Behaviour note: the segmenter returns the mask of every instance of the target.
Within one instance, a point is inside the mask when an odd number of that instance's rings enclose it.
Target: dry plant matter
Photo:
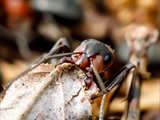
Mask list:
[[[128,120],[139,120],[140,118],[140,111],[139,104],[141,88],[141,83],[143,79],[149,79],[151,75],[152,74],[147,71],[148,59],[147,54],[149,46],[152,44],[157,41],[158,35],[158,30],[155,29],[150,27],[144,26],[131,25],[128,27],[128,31],[126,33],[126,39],[127,43],[130,48],[130,60],[128,60],[136,66],[137,75],[136,76],[136,82],[135,87],[133,93],[133,98],[131,102],[130,103],[129,102],[130,106],[127,105],[127,112],[122,116]],[[133,72],[127,76],[127,85],[129,91],[131,80],[131,75],[133,78]],[[127,115],[128,113],[128,117]]]
[[[39,66],[22,76],[14,82],[12,84],[7,91],[0,105],[1,120],[25,120],[37,119],[54,120],[52,119],[60,120],[64,120],[74,119],[78,120],[85,119],[92,119],[92,112],[91,101],[90,97],[94,94],[100,90],[96,86],[93,82],[89,90],[85,90],[85,85],[84,81],[87,76],[80,68],[73,64],[65,63],[61,65],[45,64],[40,64]]]
[[[137,60],[139,63],[138,69],[137,69],[139,74],[141,74],[142,78],[146,79],[150,78],[151,75],[152,74],[147,71],[148,62],[148,58],[147,53],[148,53],[148,49],[151,45],[157,41],[159,33],[157,29],[147,26],[141,26],[134,24],[132,24],[128,26],[126,30],[127,31],[125,37],[126,37],[126,41],[130,49],[130,62],[134,64],[135,64]]]

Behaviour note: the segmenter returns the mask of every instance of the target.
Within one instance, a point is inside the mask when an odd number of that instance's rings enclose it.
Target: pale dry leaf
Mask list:
[[[85,85],[84,80],[86,79],[86,75],[80,68],[73,64],[69,64],[65,63],[65,64],[54,66],[56,65],[50,64],[41,64],[37,67],[21,77],[12,84],[6,92],[5,96],[0,105],[1,120],[28,120],[34,119],[39,120],[43,119],[44,120],[54,120],[52,119],[61,120],[69,120],[73,119],[77,120],[86,119],[92,119],[92,108],[91,103],[90,96],[94,94],[99,90],[93,82],[89,90],[85,90]]]

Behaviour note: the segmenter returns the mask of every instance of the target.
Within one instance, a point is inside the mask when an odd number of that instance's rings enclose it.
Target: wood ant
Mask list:
[[[104,105],[104,100],[107,92],[111,91],[115,86],[122,82],[122,81],[127,74],[132,68],[135,68],[134,64],[129,63],[122,68],[118,74],[111,79],[106,79],[107,73],[115,58],[114,51],[111,47],[97,40],[93,39],[89,39],[85,40],[72,52],[71,51],[67,44],[66,38],[62,38],[57,41],[57,42],[53,47],[48,54],[39,61],[34,67],[30,67],[25,71],[20,75],[22,75],[32,69],[36,68],[39,64],[49,62],[50,59],[62,57],[64,58],[59,59],[57,64],[61,64],[65,62],[75,64],[81,68],[81,69],[86,71],[87,79],[85,80],[86,86],[86,90],[90,88],[92,81],[94,81],[99,84],[98,85],[102,91],[98,94],[93,96],[92,99],[94,99],[101,96],[104,96],[102,105],[103,103]],[[129,91],[127,99],[129,103],[132,100],[133,92],[135,84],[135,77],[133,77],[132,80],[131,86]],[[100,110],[100,115],[99,119],[103,119],[103,104]],[[6,88],[10,86],[13,81],[7,85],[6,84]],[[60,54],[57,54],[60,50],[64,52]],[[134,69],[134,73],[136,74],[136,70]]]

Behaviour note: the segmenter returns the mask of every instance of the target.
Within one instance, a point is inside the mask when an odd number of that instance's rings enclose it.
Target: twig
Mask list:
[[[150,78],[150,74],[151,75],[147,70],[148,61],[147,52],[149,46],[153,43],[157,41],[158,36],[158,32],[156,29],[147,27],[146,26],[130,25],[127,29],[126,36],[125,34],[127,43],[130,48],[130,60],[128,60],[136,66],[137,75],[136,78],[136,84],[133,93],[133,98],[130,103],[127,104],[127,108],[126,111],[123,116],[122,119],[131,120],[139,120],[140,116],[139,102],[141,85],[142,79],[143,78],[147,79]],[[132,70],[129,76],[128,74],[127,81],[127,85],[128,89],[130,88],[131,78],[133,76],[133,72]]]

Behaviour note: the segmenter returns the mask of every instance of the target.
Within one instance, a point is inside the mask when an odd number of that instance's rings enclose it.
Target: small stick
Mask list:
[[[125,37],[126,37],[126,41],[128,45],[130,48],[130,62],[134,64],[136,66],[136,70],[138,74],[136,77],[136,82],[134,91],[133,98],[127,105],[127,108],[124,114],[123,115],[122,120],[124,119],[127,120],[139,120],[140,116],[139,101],[140,97],[141,85],[142,79],[150,78],[150,74],[151,75],[147,70],[148,61],[147,52],[149,46],[153,43],[157,41],[158,35],[159,34],[157,30],[153,28],[145,26],[131,25],[128,28],[127,26],[127,31]],[[133,72],[132,70],[129,76],[128,74],[127,81],[127,87],[129,90],[130,84],[129,86],[131,79],[130,77],[133,77]]]

